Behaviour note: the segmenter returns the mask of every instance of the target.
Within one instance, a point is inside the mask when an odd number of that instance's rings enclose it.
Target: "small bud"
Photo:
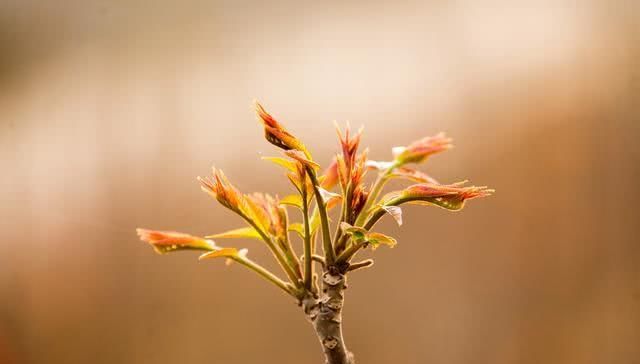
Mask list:
[[[290,149],[299,150],[309,156],[307,150],[300,140],[293,136],[264,109],[261,104],[256,101],[255,103],[255,107],[258,118],[264,126],[266,140],[278,147],[285,150],[292,150]]]
[[[235,187],[231,185],[222,171],[213,167],[212,170],[212,177],[198,178],[201,184],[201,189],[213,197],[224,206],[234,211],[239,212],[241,211],[241,206],[242,195]]]
[[[350,126],[347,122],[344,135],[336,123],[336,129],[340,143],[343,158],[346,164],[347,170],[351,170],[355,162],[357,152],[361,137],[363,129],[361,127],[353,138],[350,134]]]
[[[444,133],[441,133],[431,137],[426,137],[412,143],[406,147],[396,147],[391,150],[398,165],[402,165],[410,163],[421,163],[428,157],[433,154],[452,148],[451,139],[446,137]]]

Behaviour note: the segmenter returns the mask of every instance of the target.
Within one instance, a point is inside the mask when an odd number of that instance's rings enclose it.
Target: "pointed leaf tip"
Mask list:
[[[141,240],[150,244],[158,254],[164,254],[175,251],[184,250],[201,250],[210,251],[217,248],[213,241],[187,234],[173,231],[161,231],[138,228],[136,231]]]
[[[287,196],[286,196],[280,200],[280,205],[288,205],[296,207],[299,209],[303,209],[303,201],[301,196],[299,195],[289,195]]]
[[[416,204],[429,204],[438,206],[452,211],[456,211],[460,210],[464,207],[466,200],[477,198],[490,196],[494,191],[484,186],[479,187],[475,186],[463,187],[461,183],[456,183],[449,185],[442,185],[427,183],[411,185],[401,192],[400,196],[409,203]]]
[[[344,222],[340,226],[343,232],[348,235],[351,235],[355,242],[365,242],[369,244],[375,250],[378,246],[382,244],[387,245],[392,248],[397,244],[396,239],[381,233],[371,232],[361,227],[356,227]]]
[[[285,158],[279,157],[270,157],[266,156],[268,157],[261,157],[262,160],[266,160],[283,167],[288,170],[292,172],[297,172],[296,163],[292,161]]]
[[[325,189],[321,187],[318,188],[322,199],[325,205],[331,204],[329,203],[333,201],[336,199],[342,198],[343,197],[339,194],[328,191]]]
[[[256,101],[255,104],[255,108],[258,119],[264,126],[265,139],[270,143],[284,150],[292,150],[290,149],[299,150],[309,157],[308,152],[302,142],[286,130],[272,115],[268,113],[260,103]]]
[[[241,259],[246,258],[247,250],[245,249],[238,250],[237,248],[219,248],[219,249],[200,255],[198,259],[201,260],[216,258],[221,257],[233,259]]]
[[[368,242],[372,245],[372,249],[376,250],[378,246],[382,244],[387,245],[391,248],[395,247],[397,244],[397,240],[394,238],[381,233],[372,232],[367,235]]]
[[[299,150],[285,150],[284,154],[300,163],[304,166],[309,167],[315,170],[319,169],[320,165],[313,161],[303,152]]]
[[[392,153],[397,164],[402,165],[412,163],[420,163],[426,160],[429,156],[446,150],[452,148],[451,139],[449,138],[443,133],[436,134],[438,135],[423,138],[413,142],[406,147],[396,147],[392,148]]]
[[[381,208],[386,211],[389,215],[391,215],[398,225],[399,226],[403,225],[402,214],[402,210],[400,207],[396,206],[388,206],[382,205]]]
[[[224,238],[249,238],[256,239],[260,240],[261,238],[260,234],[252,227],[245,227],[231,230],[221,233],[206,236],[206,238],[213,238],[217,239]]]

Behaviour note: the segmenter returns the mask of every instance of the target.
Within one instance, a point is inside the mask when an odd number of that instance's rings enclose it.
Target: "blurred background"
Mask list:
[[[250,105],[256,97],[326,164],[338,148],[331,120],[366,126],[363,144],[370,146],[372,159],[390,159],[390,148],[443,130],[453,137],[457,148],[432,158],[423,169],[445,183],[465,179],[497,189],[495,197],[471,202],[461,214],[434,208],[406,208],[403,228],[385,219],[378,229],[399,239],[397,248],[375,251],[376,267],[351,275],[344,321],[346,341],[360,363],[551,363],[640,363],[640,250],[638,232],[640,193],[640,3],[636,1],[435,1],[417,2],[173,1],[59,1],[5,0],[0,3],[0,265],[0,364],[115,363],[322,363],[321,351],[314,333],[293,301],[236,264],[226,268],[222,261],[197,262],[196,254],[157,255],[134,235],[136,227],[183,231],[203,235],[242,226],[241,221],[200,191],[195,176],[208,174],[214,163],[243,191],[266,191],[284,196],[291,191],[282,171],[259,158],[280,153],[264,140]],[[273,268],[268,251],[255,241],[237,241],[253,258]]]

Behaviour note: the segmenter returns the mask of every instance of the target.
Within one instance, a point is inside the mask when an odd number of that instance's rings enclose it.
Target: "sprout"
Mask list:
[[[328,364],[354,364],[353,356],[346,348],[342,334],[342,312],[346,277],[349,272],[373,266],[374,260],[352,261],[359,251],[370,247],[374,250],[382,245],[396,247],[397,239],[372,229],[378,220],[388,213],[399,225],[403,225],[401,204],[435,205],[451,211],[460,211],[468,200],[489,196],[494,191],[485,187],[465,186],[465,182],[441,184],[426,173],[406,165],[425,162],[429,156],[451,148],[451,140],[443,134],[424,138],[403,147],[393,148],[393,161],[373,161],[368,159],[368,150],[358,152],[362,136],[362,128],[353,135],[348,124],[344,131],[336,126],[339,142],[339,151],[322,175],[318,176],[321,166],[315,162],[302,142],[290,133],[256,101],[255,108],[268,142],[284,150],[284,157],[263,157],[284,169],[286,176],[293,185],[293,193],[282,198],[264,193],[244,194],[234,187],[221,170],[213,168],[211,176],[198,179],[203,190],[223,206],[240,216],[246,225],[202,238],[183,233],[142,229],[137,230],[140,239],[148,243],[160,254],[181,250],[204,250],[199,259],[225,258],[227,263],[236,262],[254,272],[295,299],[314,328],[321,343]],[[236,239],[262,242],[272,254],[282,271],[284,278],[247,257],[247,249],[235,247],[219,247],[212,239]],[[393,178],[411,181],[416,184],[382,195],[386,183]],[[341,205],[341,212],[335,223],[335,234],[331,236],[328,210]],[[367,171],[372,169],[379,173],[373,184],[365,181]],[[301,221],[290,221],[289,209],[301,215]],[[318,234],[322,235],[322,249],[315,248]],[[332,191],[337,186],[340,191]]]

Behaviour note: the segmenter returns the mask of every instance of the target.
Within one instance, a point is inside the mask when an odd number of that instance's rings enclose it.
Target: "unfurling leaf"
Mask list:
[[[369,191],[367,191],[363,185],[358,183],[350,194],[351,198],[350,204],[351,206],[350,212],[350,216],[348,216],[348,221],[352,223],[355,222],[358,217],[365,207],[367,203],[369,196]]]
[[[478,187],[475,186],[463,187],[464,182],[448,185],[442,185],[425,183],[410,186],[401,192],[398,198],[410,203],[417,204],[432,204],[449,210],[456,211],[462,209],[466,200],[488,196],[495,191],[484,186]]]
[[[303,207],[303,203],[302,198],[300,195],[288,195],[281,199],[280,202],[281,205],[288,205],[296,207],[300,209],[304,208]]]
[[[372,232],[373,233],[368,233],[367,238],[367,240],[371,245],[374,250],[382,244],[387,245],[391,248],[396,247],[394,246],[397,245],[397,240],[391,237],[380,233]]]
[[[240,228],[231,230],[225,232],[212,235],[206,236],[206,238],[212,238],[216,239],[221,238],[247,238],[256,239],[260,240],[261,238],[259,232],[252,227],[244,227]]]
[[[294,186],[297,191],[302,194],[310,195],[309,191],[313,189],[310,179],[307,174],[307,171],[304,165],[300,162],[294,162],[295,164],[296,171],[287,173],[287,177]]]
[[[297,171],[296,164],[295,162],[285,158],[279,157],[262,157],[261,159],[269,161],[275,164],[283,167],[292,172],[296,172]]]
[[[302,152],[310,158],[309,154],[302,142],[292,135],[268,113],[265,110],[256,100],[255,105],[257,116],[264,126],[266,140],[276,146],[285,150],[289,150],[294,149]]]
[[[300,223],[293,223],[288,225],[288,231],[293,231],[297,233],[300,237],[302,239],[304,239],[305,235],[304,230],[304,226]]]
[[[411,163],[420,163],[427,159],[430,155],[452,148],[451,139],[446,137],[444,133],[441,133],[434,136],[421,139],[416,141],[405,147],[395,147],[391,150],[395,159],[395,163],[399,166]]]
[[[251,221],[263,232],[271,232],[273,225],[273,217],[271,209],[272,205],[277,205],[277,204],[270,195],[255,192],[249,195],[244,195],[243,206],[243,210],[247,216],[249,216]]]
[[[302,152],[298,150],[288,150],[284,152],[286,155],[302,164],[304,166],[309,167],[315,170],[320,168],[320,165],[315,162],[311,160]]]
[[[367,230],[361,227],[353,226],[345,222],[340,223],[340,227],[345,234],[354,235],[358,234],[356,235],[363,237],[367,234]]]
[[[213,173],[212,178],[205,177],[205,178],[198,177],[202,190],[216,199],[219,203],[240,215],[244,219],[251,225],[264,232],[268,231],[270,224],[269,216],[265,210],[255,203],[259,202],[260,197],[255,194],[250,196],[242,194],[229,182],[223,172],[213,167]]]
[[[157,253],[161,254],[181,250],[198,250],[211,251],[218,248],[213,241],[183,233],[171,231],[158,231],[138,228],[137,233],[141,240],[150,244]]]
[[[363,228],[353,226],[347,223],[343,222],[340,226],[343,232],[348,235],[351,235],[356,243],[363,242],[371,245],[374,250],[381,244],[388,245],[389,247],[393,247],[398,243],[395,239],[389,236],[380,233],[374,232],[370,232]]]
[[[205,178],[198,177],[199,182],[200,180],[202,190],[212,196],[222,205],[238,213],[242,213],[242,204],[243,196],[234,186],[230,184],[228,180],[222,171],[213,167],[212,170],[212,178],[205,177]]]
[[[363,128],[361,127],[353,138],[350,134],[350,126],[348,122],[347,124],[344,135],[337,124],[335,125],[337,134],[339,139],[342,152],[342,156],[346,165],[348,170],[351,170],[352,166],[355,164],[356,156],[359,145],[361,139]]]
[[[280,207],[278,199],[268,194],[254,193],[247,196],[247,200],[248,204],[254,212],[254,215],[263,227],[263,232],[267,232],[273,236],[280,237],[285,233],[287,220],[285,209]]]
[[[320,215],[316,209],[312,215],[310,219],[310,224],[311,234],[313,237],[318,230],[320,226],[321,222]]]
[[[320,186],[325,189],[329,190],[337,184],[339,176],[338,175],[338,164],[336,158],[334,157],[331,163],[327,168],[324,173],[319,179],[321,181]]]

